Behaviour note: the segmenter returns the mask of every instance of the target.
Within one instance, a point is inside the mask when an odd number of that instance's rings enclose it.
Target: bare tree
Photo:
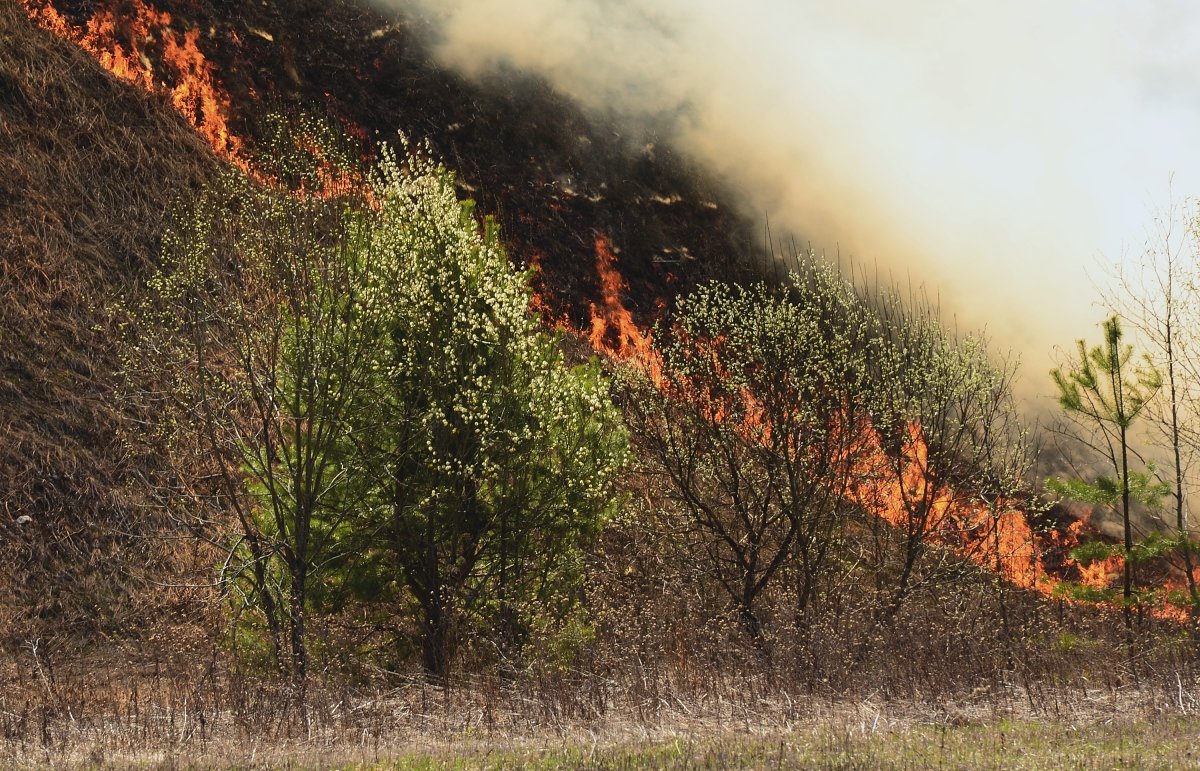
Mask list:
[[[866,420],[861,391],[866,373],[866,343],[872,333],[870,316],[850,285],[830,269],[812,262],[783,289],[708,284],[682,300],[672,325],[658,329],[660,360],[652,373],[626,370],[622,400],[634,439],[649,460],[648,484],[662,484],[682,515],[679,532],[698,559],[698,568],[711,574],[732,603],[744,632],[759,646],[765,641],[759,601],[787,565],[795,566],[797,614],[801,620],[819,594],[862,447],[858,437]]]
[[[1155,442],[1166,452],[1169,471],[1164,480],[1169,484],[1175,532],[1179,542],[1179,569],[1184,574],[1193,624],[1200,618],[1200,593],[1197,586],[1195,556],[1192,549],[1189,509],[1189,483],[1200,446],[1200,421],[1197,412],[1200,396],[1195,387],[1200,380],[1200,341],[1193,332],[1200,321],[1200,305],[1196,300],[1197,267],[1197,235],[1194,216],[1187,208],[1171,205],[1155,218],[1153,230],[1136,266],[1120,262],[1114,268],[1116,287],[1105,294],[1108,304],[1125,318],[1149,348],[1156,366],[1163,376],[1162,396],[1147,414],[1158,433]]]

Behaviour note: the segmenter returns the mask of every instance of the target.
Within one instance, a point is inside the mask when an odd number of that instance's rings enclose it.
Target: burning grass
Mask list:
[[[74,24],[47,0],[22,0],[30,17],[58,37],[75,42],[104,68],[120,79],[149,92],[164,92],[181,116],[206,140],[217,154],[248,171],[248,165],[242,156],[242,140],[231,132],[229,126],[230,100],[214,77],[214,69],[197,46],[201,30],[194,27],[181,33],[173,30],[171,14],[135,0],[109,8],[99,8],[81,25]],[[154,61],[159,61],[162,74],[155,67]]]
[[[931,542],[953,550],[961,557],[997,574],[1014,587],[1046,597],[1070,596],[1077,585],[1099,592],[1108,588],[1123,569],[1120,556],[1083,564],[1070,555],[1091,534],[1087,514],[1065,526],[1049,527],[1025,480],[1003,492],[976,487],[989,479],[977,473],[999,454],[998,445],[985,451],[960,440],[971,430],[981,430],[986,421],[995,421],[980,434],[1020,434],[1020,427],[999,424],[1001,420],[1016,421],[1015,412],[1000,408],[1008,397],[1009,374],[996,367],[996,377],[979,413],[959,426],[958,444],[932,456],[930,443],[920,419],[907,415],[892,448],[884,448],[885,437],[869,417],[842,420],[849,434],[843,451],[849,461],[849,485],[843,496],[917,542]],[[629,287],[619,270],[617,252],[610,239],[598,233],[595,239],[595,267],[601,291],[601,300],[589,304],[589,321],[576,330],[564,316],[550,322],[588,342],[590,349],[618,362],[628,362],[643,371],[654,388],[670,401],[703,405],[703,423],[718,427],[737,414],[735,431],[750,444],[773,448],[771,418],[754,389],[773,391],[772,379],[785,376],[778,370],[779,362],[764,360],[757,364],[772,374],[750,386],[728,390],[723,386],[732,379],[726,368],[726,330],[710,341],[695,339],[685,342],[691,356],[712,360],[707,385],[664,369],[663,340],[655,341],[654,334],[669,338],[680,334],[678,313],[672,328],[651,330],[637,322],[625,299]],[[1143,610],[1158,618],[1188,623],[1188,607],[1171,603],[1172,592],[1182,587],[1182,578],[1159,565],[1157,581],[1161,591],[1144,603]],[[909,310],[898,306],[891,311],[901,319],[900,327],[926,327],[938,321],[934,310],[917,310],[914,318],[902,319]],[[803,413],[794,399],[774,417],[784,425],[790,423],[786,412]],[[970,348],[946,337],[944,357]],[[928,416],[936,422],[955,409],[942,404]],[[536,294],[533,310],[545,314],[550,304]],[[959,474],[975,480],[954,479],[945,466],[958,466]],[[993,471],[991,479],[1011,477],[1013,470]],[[972,403],[973,394],[957,400],[957,407]],[[816,341],[810,344],[809,358],[819,356]],[[802,269],[816,276],[821,270],[810,265]],[[933,359],[915,365],[920,368],[933,368]],[[985,371],[992,367],[986,360],[975,364]],[[813,302],[813,287],[808,287],[808,302]],[[979,456],[962,461],[963,452]],[[759,298],[760,307],[769,302],[766,296]],[[734,382],[746,381],[745,371]]]

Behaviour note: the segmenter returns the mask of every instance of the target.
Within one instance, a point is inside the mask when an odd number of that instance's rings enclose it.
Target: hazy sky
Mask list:
[[[774,0],[392,0],[418,6],[442,22],[439,54],[450,64],[476,74],[501,62],[538,73],[587,105],[670,121],[674,141],[744,191],[750,212],[791,228],[800,239],[926,285],[966,327],[986,325],[996,343],[1022,352],[1025,380],[1047,387],[1051,349],[1084,335],[1095,340],[1101,316],[1089,276],[1103,275],[1097,265],[1140,252],[1153,211],[1174,197],[1200,195],[1200,5],[1181,2],[909,0],[905,2]]]

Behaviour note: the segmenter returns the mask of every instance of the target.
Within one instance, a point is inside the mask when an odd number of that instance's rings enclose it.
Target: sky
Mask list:
[[[1156,210],[1200,193],[1200,4],[1182,2],[909,0],[905,2],[781,0],[379,0],[417,8],[437,21],[436,52],[443,62],[473,76],[503,65],[538,74],[588,107],[665,127],[669,140],[738,190],[748,213],[794,234],[798,241],[927,289],[962,329],[986,328],[995,348],[1019,353],[1025,386],[1047,394],[1054,349],[1084,336],[1095,341],[1104,311],[1097,303],[1110,264],[1140,255]]]

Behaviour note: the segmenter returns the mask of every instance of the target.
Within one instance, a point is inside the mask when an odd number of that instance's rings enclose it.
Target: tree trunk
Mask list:
[[[1130,493],[1128,477],[1128,451],[1126,431],[1125,425],[1121,425],[1120,430],[1122,492],[1122,512],[1124,532],[1123,589],[1124,620],[1130,645],[1132,642],[1132,601],[1135,577],[1132,556],[1133,539],[1130,506]]]
[[[1175,376],[1175,358],[1173,340],[1173,324],[1169,314],[1165,338],[1166,344],[1168,382],[1170,406],[1170,423],[1175,479],[1176,530],[1182,540],[1181,547],[1190,601],[1190,613],[1193,633],[1195,637],[1200,619],[1200,596],[1195,579],[1190,531],[1186,513],[1179,408],[1179,401]]]
[[[421,647],[423,665],[427,673],[439,682],[444,683],[449,675],[450,663],[450,631],[449,614],[440,597],[430,596],[425,605],[425,617],[423,624]],[[432,596],[441,592],[431,592]]]
[[[424,555],[424,583],[421,602],[424,615],[421,641],[423,664],[426,672],[439,682],[445,682],[449,672],[451,653],[450,617],[451,611],[442,573],[440,569],[435,527],[431,521],[427,521],[423,547]]]
[[[752,603],[752,598],[744,597],[739,600],[738,607],[738,617],[742,628],[756,648],[762,649],[764,644],[761,622],[753,610]]]
[[[1003,569],[1003,557],[1001,550],[1000,516],[997,510],[998,504],[994,503],[990,505],[992,516],[993,526],[995,561],[994,568],[995,576],[994,585],[996,592],[1005,652],[1006,671],[1011,673],[1015,668],[1015,662],[1013,650],[1013,639],[1006,597],[1006,588]]]
[[[292,668],[292,680],[298,700],[302,702],[305,694],[307,671],[307,654],[305,640],[305,614],[307,573],[305,564],[293,565],[291,580],[290,616],[291,628],[290,637]]]
[[[267,580],[267,563],[257,537],[248,535],[247,540],[253,561],[252,571],[255,594],[260,600],[271,640],[273,657],[278,674],[284,679],[287,675],[287,666],[279,611]]]

